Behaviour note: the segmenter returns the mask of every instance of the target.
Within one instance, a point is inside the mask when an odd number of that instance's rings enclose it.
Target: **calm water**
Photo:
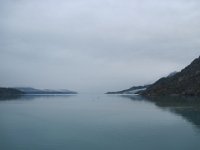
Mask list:
[[[93,95],[78,95],[74,96],[30,96],[13,99],[4,99],[0,100],[0,150],[196,150],[200,149],[200,99],[196,98],[165,98],[147,99],[136,96]]]

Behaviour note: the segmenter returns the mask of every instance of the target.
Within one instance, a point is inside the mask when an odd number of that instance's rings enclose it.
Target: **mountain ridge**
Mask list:
[[[77,94],[77,92],[72,91],[64,89],[60,90],[45,89],[38,89],[30,87],[16,87],[14,88],[26,94]]]
[[[176,72],[176,71],[169,74],[168,76],[161,78],[152,84],[144,86],[134,86],[128,89],[115,92],[108,92],[105,94],[137,94],[145,96],[173,96],[177,95],[190,96],[200,96],[200,56],[194,60],[187,66],[179,72]]]
[[[59,90],[43,89],[43,90],[30,87],[10,87],[8,88],[4,87],[0,87],[0,97],[10,96],[17,95],[35,95],[39,94],[43,95],[44,93],[44,95],[53,94],[79,94],[76,92],[64,89],[60,90]]]
[[[177,95],[196,96],[200,96],[200,55],[199,57],[194,60],[193,60],[191,64],[187,66],[179,72],[178,72],[172,76],[162,78],[158,80],[146,89],[145,91],[139,93],[142,95],[151,96],[171,95]]]

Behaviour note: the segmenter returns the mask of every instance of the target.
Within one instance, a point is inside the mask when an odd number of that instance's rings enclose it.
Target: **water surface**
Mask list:
[[[149,99],[138,96],[102,95],[75,95],[73,96],[32,96],[18,97],[6,99],[4,98],[0,100],[0,149],[3,150],[195,150],[200,149],[200,98],[183,98],[179,97],[173,98],[166,97]]]

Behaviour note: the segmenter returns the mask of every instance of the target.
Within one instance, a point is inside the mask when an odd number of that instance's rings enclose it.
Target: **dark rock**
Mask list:
[[[168,95],[181,95],[196,96],[200,96],[200,57],[196,59],[189,65],[180,72],[177,73],[172,76],[170,76],[163,78],[160,79],[150,86],[144,91],[140,94],[145,95],[151,96]]]

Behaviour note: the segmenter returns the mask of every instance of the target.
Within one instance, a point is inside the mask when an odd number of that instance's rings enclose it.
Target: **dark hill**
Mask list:
[[[25,94],[23,92],[14,88],[4,88],[0,87],[0,97],[9,96],[14,95],[18,95]]]
[[[181,71],[172,76],[170,76],[163,78],[160,79],[146,89],[146,90],[140,93],[143,95],[151,96],[168,95],[185,95],[196,96],[200,96],[200,56],[199,58],[195,59],[192,63]]]
[[[24,93],[25,94],[30,94],[30,95],[34,94],[32,95],[37,94],[77,94],[77,92],[71,91],[65,89],[61,90],[54,90],[46,89],[40,90],[42,89],[37,89],[29,87],[16,87],[16,89]]]

